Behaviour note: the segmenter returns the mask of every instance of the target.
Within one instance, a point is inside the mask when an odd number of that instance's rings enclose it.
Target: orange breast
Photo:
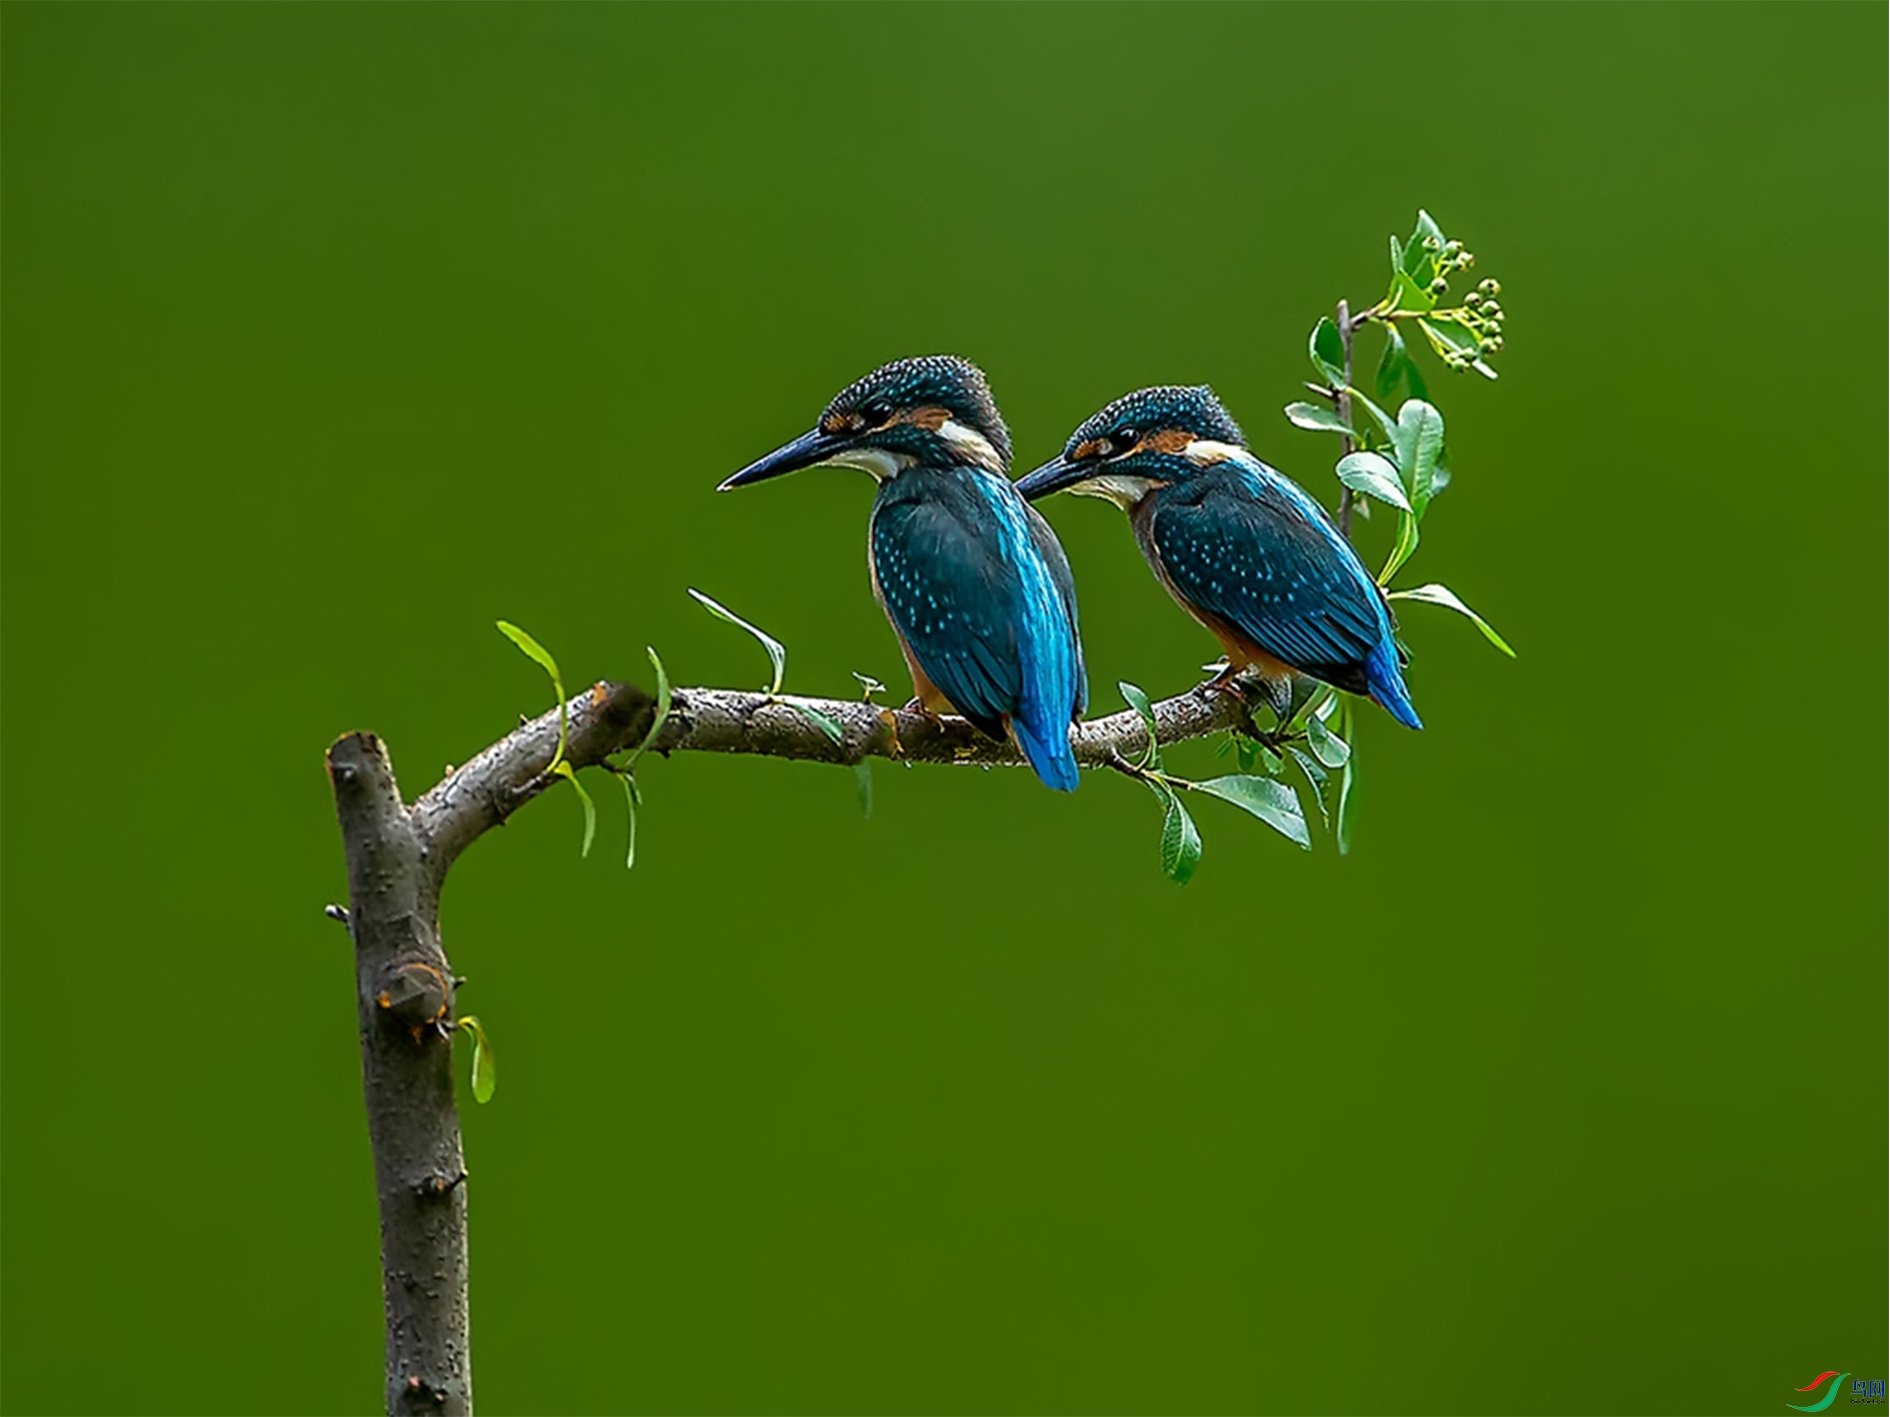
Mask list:
[[[1215,635],[1233,666],[1253,669],[1264,679],[1271,681],[1290,680],[1297,672],[1289,665],[1255,645],[1227,623],[1190,605],[1176,595],[1175,600],[1194,618]]]

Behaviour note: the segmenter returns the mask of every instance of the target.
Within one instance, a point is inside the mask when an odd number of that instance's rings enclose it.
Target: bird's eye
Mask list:
[[[1124,426],[1111,432],[1108,438],[1111,454],[1118,455],[1126,453],[1135,447],[1139,440],[1136,428]]]
[[[860,411],[864,426],[876,429],[890,421],[894,411],[890,402],[883,399],[877,399],[864,406]]]

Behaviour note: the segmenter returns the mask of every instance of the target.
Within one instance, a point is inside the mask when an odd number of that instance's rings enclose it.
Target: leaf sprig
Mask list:
[[[1143,721],[1148,744],[1136,760],[1123,759],[1113,764],[1118,770],[1145,783],[1163,805],[1161,860],[1164,873],[1179,885],[1188,883],[1204,854],[1201,836],[1180,795],[1185,792],[1202,792],[1244,809],[1307,850],[1311,844],[1307,823],[1297,797],[1285,784],[1251,769],[1270,760],[1276,770],[1282,759],[1270,748],[1254,742],[1254,758],[1242,757],[1242,772],[1194,782],[1167,771],[1162,760],[1156,715],[1148,695],[1138,686],[1124,680],[1117,685],[1124,700]],[[1250,740],[1236,739],[1244,748]]]
[[[559,742],[545,774],[568,780],[581,803],[584,822],[581,856],[587,857],[595,840],[597,817],[595,802],[566,755],[568,744],[568,704],[559,667],[554,657],[528,632],[503,620],[496,622],[499,630],[549,675],[556,695],[560,718]],[[624,782],[628,816],[627,869],[634,865],[637,809],[642,799],[634,778],[635,761],[656,739],[667,721],[671,706],[671,688],[663,665],[654,648],[646,650],[655,672],[657,688],[655,709],[650,728],[639,745],[623,760],[596,764],[603,770],[617,775]]]
[[[1380,301],[1355,315],[1342,303],[1335,317],[1321,316],[1309,336],[1308,356],[1319,379],[1306,385],[1324,401],[1287,404],[1285,417],[1298,428],[1341,436],[1342,449],[1333,469],[1343,489],[1339,525],[1346,527],[1351,509],[1368,516],[1372,502],[1391,508],[1398,519],[1390,550],[1375,580],[1385,589],[1419,548],[1423,523],[1433,499],[1453,481],[1443,418],[1399,326],[1414,321],[1447,369],[1498,377],[1489,361],[1504,348],[1500,282],[1487,278],[1455,304],[1445,304],[1453,279],[1472,267],[1476,257],[1422,209],[1409,239],[1391,238],[1389,286]],[[1327,816],[1341,853],[1349,850],[1356,811],[1356,755],[1348,751],[1334,762],[1326,734],[1343,743],[1352,737],[1353,705],[1347,700],[1323,707],[1307,719],[1306,749],[1287,744],[1284,755],[1298,764],[1322,816]],[[1447,587],[1436,583],[1385,592],[1387,599],[1442,605],[1464,615],[1502,652],[1514,658],[1514,651],[1497,631]],[[1354,336],[1369,324],[1381,330],[1384,340],[1368,393],[1355,382]],[[1326,797],[1332,774],[1337,773],[1336,803],[1328,816]],[[1234,740],[1244,761],[1263,761],[1245,742]]]
[[[1469,269],[1476,257],[1446,235],[1428,213],[1420,210],[1416,228],[1407,242],[1391,237],[1391,281],[1386,295],[1376,304],[1340,324],[1322,315],[1309,338],[1309,357],[1322,382],[1308,384],[1330,407],[1298,401],[1284,409],[1290,423],[1311,431],[1339,433],[1346,445],[1334,468],[1348,501],[1355,495],[1392,507],[1399,518],[1392,546],[1377,581],[1386,587],[1419,547],[1422,523],[1433,499],[1452,482],[1443,415],[1430,400],[1426,384],[1396,322],[1415,319],[1446,366],[1497,376],[1486,360],[1503,348],[1500,284],[1487,278],[1456,307],[1440,306],[1453,274]],[[1385,341],[1370,395],[1353,383],[1353,333],[1370,323],[1381,327]],[[1389,592],[1389,597],[1444,605],[1468,616],[1504,653],[1514,653],[1500,635],[1443,585]],[[1385,407],[1402,389],[1409,391],[1393,416]]]

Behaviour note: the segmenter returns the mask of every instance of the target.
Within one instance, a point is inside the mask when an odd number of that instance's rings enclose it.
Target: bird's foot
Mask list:
[[[934,728],[942,729],[944,725],[942,716],[924,703],[921,699],[915,696],[904,705],[902,711],[919,715],[927,720]]]
[[[1200,686],[1202,692],[1223,694],[1245,703],[1246,696],[1238,681],[1241,668],[1229,663],[1211,678]]]

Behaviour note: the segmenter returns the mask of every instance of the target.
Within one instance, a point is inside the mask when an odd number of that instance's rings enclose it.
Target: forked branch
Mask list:
[[[560,779],[550,771],[559,742],[560,712],[556,707],[494,743],[408,806],[402,801],[385,747],[372,733],[350,734],[330,747],[328,763],[349,866],[350,905],[345,915],[355,943],[364,1080],[380,1202],[386,1330],[386,1402],[389,1413],[470,1413],[471,1381],[467,1329],[466,1188],[450,1064],[456,982],[439,938],[438,905],[445,878],[461,850]],[[921,763],[1015,766],[1024,762],[1013,746],[984,738],[965,721],[852,702],[693,687],[674,691],[669,716],[647,750],[740,753],[845,765],[876,757]],[[654,698],[637,686],[601,681],[566,704],[566,761],[573,770],[606,765],[612,755],[643,744],[655,716]],[[1165,745],[1251,724],[1245,707],[1235,695],[1198,688],[1155,705],[1156,737]],[[1077,760],[1087,767],[1115,767],[1144,752],[1149,734],[1132,709],[1078,725],[1071,734]]]

